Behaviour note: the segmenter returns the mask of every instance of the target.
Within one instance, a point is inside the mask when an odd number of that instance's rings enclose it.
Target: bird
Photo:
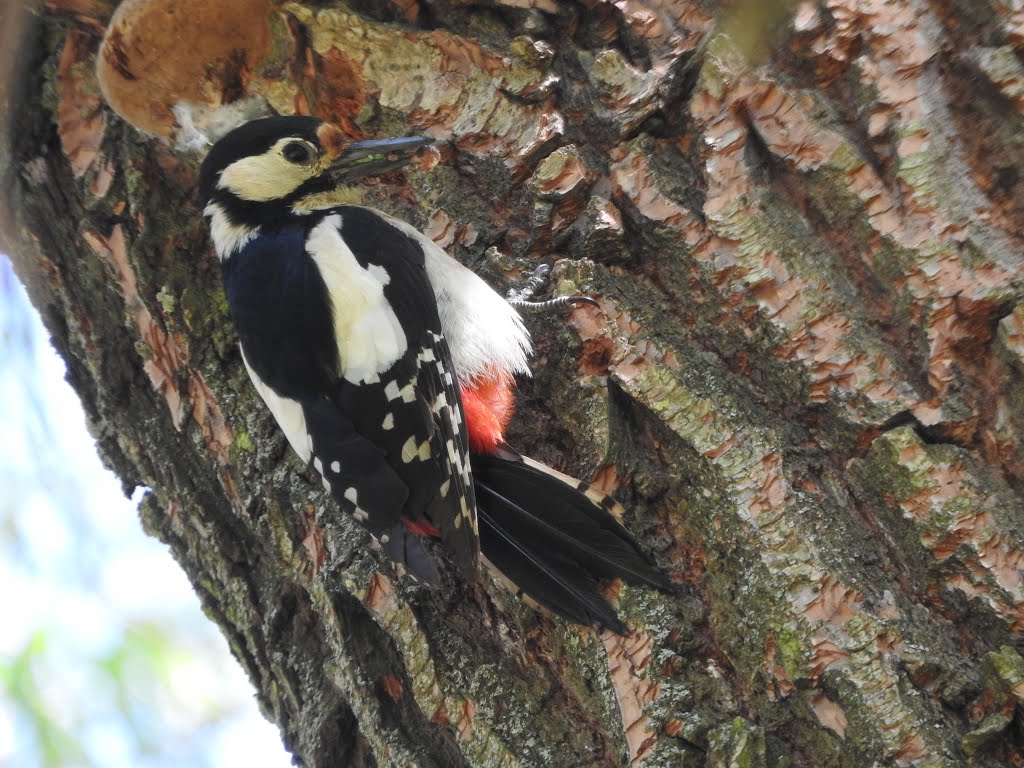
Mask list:
[[[482,561],[520,596],[571,622],[625,635],[630,631],[602,593],[602,583],[615,578],[664,590],[671,584],[618,519],[619,504],[590,486],[519,454],[506,442],[506,428],[513,414],[515,378],[529,374],[530,336],[515,306],[413,226],[373,208],[339,203],[337,191],[361,180],[405,167],[433,140],[423,136],[354,141],[335,125],[312,116],[272,116],[243,123],[212,145],[198,171],[198,197],[222,271],[229,314],[237,332],[242,360],[252,382],[299,458],[316,471],[336,504],[363,525],[399,569],[432,586],[441,584],[437,558],[424,542],[435,538],[465,580],[477,580]]]

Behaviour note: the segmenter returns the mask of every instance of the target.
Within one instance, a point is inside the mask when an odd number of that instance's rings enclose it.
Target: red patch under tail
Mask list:
[[[514,412],[514,397],[512,376],[506,372],[493,369],[488,373],[462,385],[461,392],[470,448],[476,453],[494,454],[499,446],[505,443],[505,429]]]
[[[441,538],[440,532],[432,523],[425,519],[413,520],[403,517],[402,521],[408,531],[409,530],[412,534],[429,536],[435,538]]]

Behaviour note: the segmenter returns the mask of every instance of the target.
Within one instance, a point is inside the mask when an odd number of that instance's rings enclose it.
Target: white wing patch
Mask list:
[[[354,384],[369,383],[393,365],[407,350],[407,340],[397,316],[384,295],[384,287],[390,283],[390,276],[383,267],[372,265],[367,269],[362,267],[341,236],[341,216],[333,213],[310,231],[305,248],[315,262],[327,287],[333,307],[335,338],[339,347],[342,377]]]
[[[423,461],[429,460],[431,456],[430,451],[430,443],[429,439],[417,444],[415,437],[410,436],[402,448],[401,456],[404,463],[409,463],[416,459]]]
[[[481,278],[446,253],[430,239],[406,223],[374,211],[422,247],[425,255],[425,268],[437,302],[443,335],[447,339],[455,370],[460,381],[467,382],[496,368],[515,374],[529,374],[528,358],[532,351],[530,336],[516,310]]]

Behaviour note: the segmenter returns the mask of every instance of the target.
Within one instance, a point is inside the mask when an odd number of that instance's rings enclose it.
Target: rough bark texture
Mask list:
[[[219,56],[177,85],[159,84],[121,29],[99,50],[115,4],[107,0],[51,0],[22,26],[3,148],[6,245],[65,358],[106,460],[126,484],[151,487],[141,514],[147,530],[167,543],[230,644],[297,759],[307,766],[1022,765],[1024,567],[1024,10],[1011,0],[833,0],[796,6],[756,65],[739,48],[745,19],[706,2],[605,1],[209,3],[224,12],[265,17],[247,49],[206,44],[190,3],[170,4],[191,21],[159,58],[174,73],[173,49]],[[540,260],[557,258],[556,292],[585,291],[601,304],[532,323],[539,351],[533,380],[521,382],[515,446],[615,492],[629,509],[627,524],[680,587],[678,596],[624,588],[618,598],[634,637],[599,636],[529,610],[495,588],[448,581],[437,593],[398,580],[296,461],[246,379],[228,320],[218,272],[192,193],[199,156],[133,128],[171,134],[179,99],[216,104],[241,98],[285,112],[314,111],[363,136],[427,130],[441,140],[442,163],[368,188],[363,198],[415,223],[502,289]],[[109,102],[98,91],[97,56]]]

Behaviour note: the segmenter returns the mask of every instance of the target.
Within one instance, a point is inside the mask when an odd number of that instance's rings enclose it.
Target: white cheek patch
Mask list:
[[[384,287],[390,283],[390,277],[384,268],[372,264],[367,270],[360,265],[340,235],[341,217],[336,214],[327,217],[311,231],[306,244],[307,252],[315,261],[328,290],[333,306],[334,328],[342,369],[340,373],[347,381],[357,384],[375,380],[378,375],[387,370],[407,351],[407,340],[397,316],[384,295]]]
[[[288,161],[281,154],[282,146],[295,140],[287,137],[279,141],[267,151],[260,155],[246,157],[236,161],[225,168],[221,173],[217,186],[246,201],[264,202],[285,197],[314,175],[314,171],[309,166],[299,165]]]

